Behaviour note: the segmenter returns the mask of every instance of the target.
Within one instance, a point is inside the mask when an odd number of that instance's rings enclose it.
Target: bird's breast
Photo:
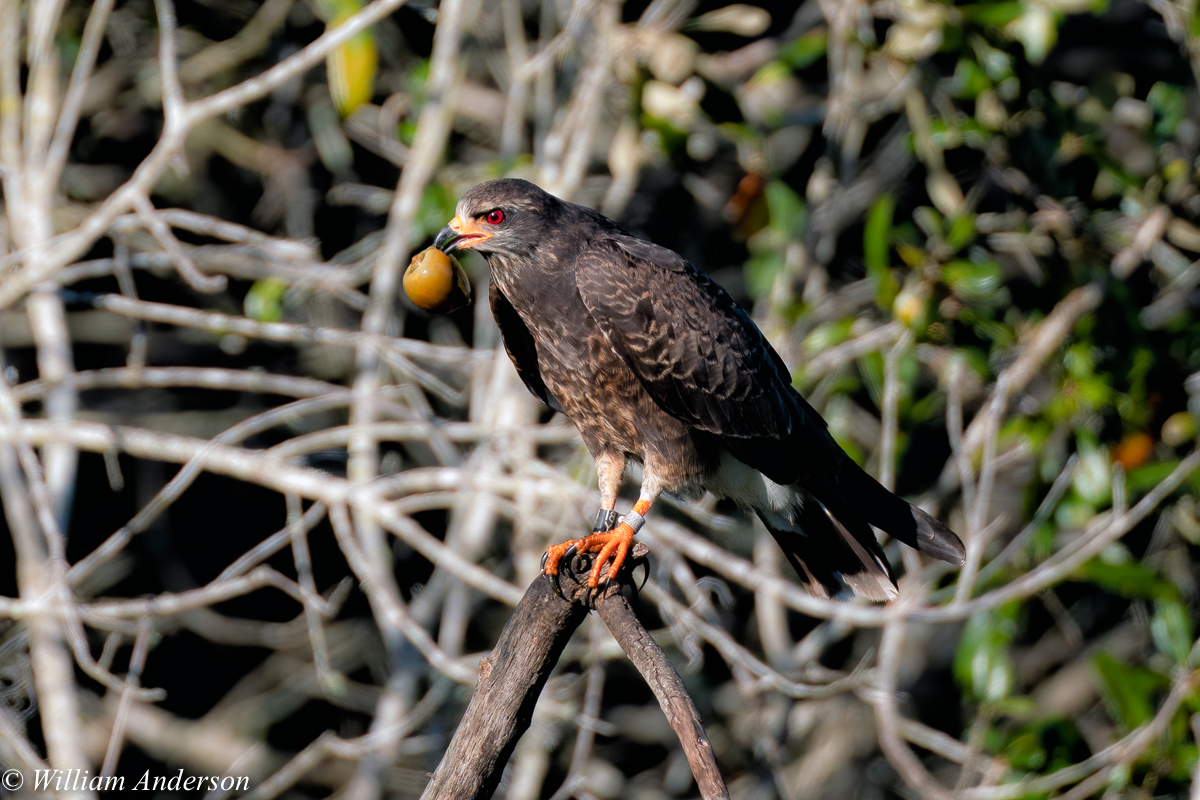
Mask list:
[[[576,285],[553,279],[530,280],[535,270],[527,265],[521,269],[494,270],[492,276],[528,329],[537,352],[538,370],[549,392],[580,431],[586,445],[594,455],[604,451],[618,452],[642,462],[647,471],[655,471],[664,487],[672,489],[696,486],[705,468],[701,454],[697,450],[690,427],[668,414],[656,403],[620,354],[616,351],[582,301]]]

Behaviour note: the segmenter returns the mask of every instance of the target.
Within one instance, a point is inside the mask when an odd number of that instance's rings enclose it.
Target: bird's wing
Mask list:
[[[785,439],[796,425],[815,422],[823,428],[821,418],[791,389],[788,369],[750,318],[721,287],[673,251],[623,234],[598,236],[582,249],[576,263],[576,280],[583,302],[615,351],[624,359],[652,397],[667,413],[703,431],[737,439]]]
[[[500,330],[505,348],[519,376],[530,392],[556,411],[562,412],[563,408],[549,391],[541,375],[534,340],[528,329],[506,296],[501,291],[493,281],[489,287],[489,302],[495,320]]]

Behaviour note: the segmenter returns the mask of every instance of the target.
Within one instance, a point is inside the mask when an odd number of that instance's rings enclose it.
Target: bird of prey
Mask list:
[[[961,540],[938,520],[888,491],[866,473],[836,443],[819,414],[793,389],[788,369],[757,326],[726,291],[675,252],[628,234],[616,223],[590,208],[560,200],[530,182],[503,178],[476,185],[459,200],[455,217],[437,235],[434,246],[447,253],[470,248],[482,254],[490,267],[490,305],[511,359],[528,390],[573,421],[596,464],[602,503],[592,535],[549,547],[542,570],[553,577],[569,549],[596,554],[588,585],[598,586],[609,558],[608,580],[615,579],[647,511],[662,492],[694,497],[707,490],[758,514],[812,593],[822,597],[860,596],[883,602],[898,595],[892,570],[871,526],[923,553],[959,565],[966,554]],[[621,518],[615,510],[619,487],[630,459],[644,467],[638,502]]]

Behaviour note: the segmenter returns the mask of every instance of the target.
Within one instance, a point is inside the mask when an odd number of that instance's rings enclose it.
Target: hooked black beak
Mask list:
[[[439,231],[434,241],[434,247],[435,247],[448,255],[458,249],[459,244],[464,237],[464,235],[454,230],[448,225]]]
[[[434,247],[447,254],[463,249],[475,247],[491,239],[494,234],[492,230],[481,230],[477,222],[469,216],[465,218],[460,215],[453,218],[438,234],[434,242]]]

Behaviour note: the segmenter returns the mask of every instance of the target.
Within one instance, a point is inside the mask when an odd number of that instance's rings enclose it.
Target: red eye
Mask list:
[[[504,219],[504,214],[500,209],[495,209],[489,212],[488,212],[485,218],[488,223],[495,225],[500,224]]]

